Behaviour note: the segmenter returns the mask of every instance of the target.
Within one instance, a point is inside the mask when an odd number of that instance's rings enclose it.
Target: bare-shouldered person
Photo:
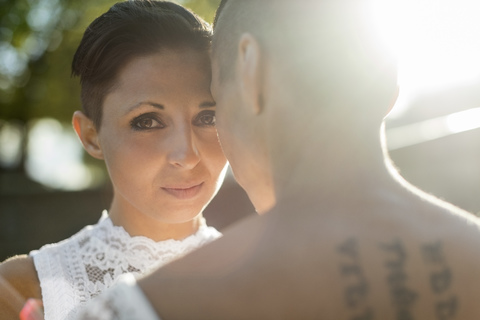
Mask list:
[[[33,262],[33,258],[26,255],[20,255],[11,258],[0,264],[0,319],[17,319],[20,311],[24,305],[26,299],[30,298],[37,299],[41,299],[41,293],[39,279]]]
[[[315,1],[243,0],[224,0],[217,12],[212,53],[213,72],[212,93],[217,103],[217,128],[222,147],[237,178],[262,216],[248,219],[227,230],[222,239],[149,275],[128,289],[118,287],[96,303],[102,303],[113,297],[145,296],[161,319],[245,319],[420,320],[480,319],[480,236],[478,219],[471,214],[423,193],[403,180],[387,162],[380,134],[382,121],[397,97],[395,62],[373,36],[368,13],[370,1],[334,0]],[[128,304],[116,305],[116,314],[127,314]]]

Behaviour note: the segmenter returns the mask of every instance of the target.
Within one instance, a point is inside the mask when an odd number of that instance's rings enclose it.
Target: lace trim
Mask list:
[[[153,308],[141,290],[136,284],[135,278],[129,274],[124,275],[116,286],[107,290],[96,299],[88,303],[86,307],[82,309],[77,320],[130,320],[134,319],[149,320],[161,320],[156,314]]]
[[[193,250],[221,236],[218,231],[205,225],[200,227],[196,234],[190,236],[183,240],[169,240],[157,242],[142,236],[131,237],[123,227],[114,226],[105,211],[96,225],[86,227],[70,238],[56,244],[47,245],[32,253],[41,284],[45,313],[45,320],[69,319],[77,313],[78,308],[117,282],[120,276],[130,272],[136,276],[142,275],[188,253]]]

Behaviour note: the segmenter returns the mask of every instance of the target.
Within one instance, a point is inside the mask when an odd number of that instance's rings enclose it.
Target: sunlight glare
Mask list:
[[[453,134],[463,132],[480,128],[480,108],[473,108],[467,110],[458,112],[445,116],[438,117],[394,128],[389,128],[386,132],[386,139],[388,148],[390,151],[442,138]]]
[[[446,120],[447,126],[450,132],[454,133],[458,133],[479,128],[480,128],[480,107],[471,109],[449,115]]]
[[[402,1],[388,0],[375,0],[376,11],[374,15],[385,40],[396,50],[399,58],[399,83],[403,91],[416,91],[426,88],[445,86],[458,83],[468,82],[480,76],[480,18],[480,1],[468,0],[449,1],[445,0],[406,0]]]

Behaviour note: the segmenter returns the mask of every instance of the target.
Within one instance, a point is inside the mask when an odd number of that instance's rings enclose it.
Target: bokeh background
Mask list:
[[[103,163],[85,154],[70,125],[72,113],[80,108],[78,79],[70,78],[71,60],[85,28],[96,17],[117,1],[96,0],[0,0],[0,261],[17,253],[26,253],[44,244],[58,241],[71,235],[87,224],[95,223],[99,218],[102,210],[108,208],[111,197],[111,189]],[[387,141],[393,161],[405,178],[421,188],[475,214],[480,212],[480,24],[480,9],[475,0],[448,1],[444,0],[405,1],[401,7],[394,7],[390,15],[382,15],[391,26],[383,28],[400,57],[399,81],[401,86],[399,102],[386,120]],[[229,174],[219,194],[205,212],[209,223],[222,230],[235,221],[255,212],[243,191]],[[178,0],[211,22],[219,0]]]

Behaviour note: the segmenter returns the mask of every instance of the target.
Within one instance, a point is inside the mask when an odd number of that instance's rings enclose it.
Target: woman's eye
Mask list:
[[[135,130],[146,130],[158,128],[164,128],[165,126],[164,124],[157,120],[154,116],[150,115],[141,115],[131,121],[131,127]]]
[[[197,121],[198,125],[203,126],[215,126],[216,120],[215,116],[215,112],[216,111],[210,110],[200,113],[197,117]]]

